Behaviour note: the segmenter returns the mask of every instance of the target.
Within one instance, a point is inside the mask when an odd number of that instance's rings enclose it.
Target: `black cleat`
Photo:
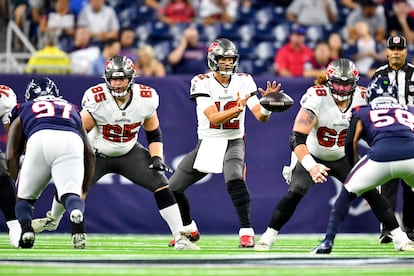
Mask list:
[[[332,250],[333,246],[333,241],[331,240],[327,240],[325,239],[316,247],[309,253],[314,254],[330,254]]]
[[[393,242],[393,240],[390,232],[389,231],[385,231],[383,232],[382,232],[380,237],[379,238],[380,243],[383,244],[387,244]]]

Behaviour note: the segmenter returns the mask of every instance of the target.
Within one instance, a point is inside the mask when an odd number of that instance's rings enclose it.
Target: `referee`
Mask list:
[[[392,36],[387,40],[387,56],[388,64],[380,67],[376,70],[372,78],[373,79],[380,75],[384,77],[388,77],[391,83],[398,87],[398,94],[399,102],[408,105],[414,106],[414,65],[407,63],[407,42],[405,37],[398,35]],[[408,237],[414,241],[414,193],[411,188],[403,181],[399,179],[394,179],[381,187],[381,193],[388,201],[395,212],[399,185],[400,182],[403,189],[403,196],[402,219],[403,224],[402,228],[407,232]],[[390,229],[383,228],[380,238],[380,243],[389,243],[393,241],[390,233]]]

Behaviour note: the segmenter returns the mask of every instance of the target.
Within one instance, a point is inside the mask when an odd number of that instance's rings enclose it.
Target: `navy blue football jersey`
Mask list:
[[[27,140],[34,132],[45,129],[68,131],[71,131],[76,133],[82,137],[81,129],[82,123],[79,112],[79,108],[75,105],[63,99],[49,96],[39,97],[33,100],[16,105],[12,112],[12,117],[16,118],[18,116],[20,117],[24,133]]]
[[[387,101],[389,102],[382,102],[372,103],[368,105],[354,108],[352,112],[352,116],[358,116],[362,122],[364,130],[362,138],[371,146],[367,153],[368,157],[372,160],[382,162],[401,160],[409,158],[414,158],[414,108],[404,105]]]

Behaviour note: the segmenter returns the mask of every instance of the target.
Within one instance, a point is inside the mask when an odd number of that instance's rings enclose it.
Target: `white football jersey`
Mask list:
[[[349,126],[349,122],[351,115],[351,111],[354,106],[366,105],[365,87],[357,87],[354,93],[351,105],[345,110],[341,111],[336,104],[327,86],[321,85],[316,85],[309,88],[305,94],[302,97],[300,102],[302,107],[311,110],[317,117],[317,121],[315,126],[307,138],[306,144],[311,154],[324,161],[332,161],[337,160],[345,156],[344,146],[345,144],[345,137]]]
[[[196,75],[191,81],[191,87],[190,92],[191,98],[196,100],[197,105],[196,107],[198,126],[197,130],[199,139],[215,137],[231,139],[243,138],[245,130],[245,110],[239,114],[239,116],[219,125],[213,125],[203,112],[211,105],[216,105],[219,111],[229,109],[237,105],[237,96],[244,98],[249,94],[257,92],[257,86],[250,74],[237,73],[232,75],[230,83],[225,87],[215,79],[212,71],[211,73]],[[257,104],[259,104],[258,96],[254,95],[247,100],[247,105],[250,110]]]
[[[17,97],[13,90],[9,87],[5,85],[0,85],[0,117],[2,121],[3,124],[10,124],[10,116],[9,116],[12,109],[17,103]]]
[[[159,97],[155,89],[141,84],[134,84],[132,90],[131,101],[124,107],[120,109],[105,83],[101,83],[89,88],[85,93],[82,100],[82,108],[88,111],[96,121],[96,125],[94,129],[90,131],[88,136],[94,149],[103,154],[112,157],[121,156],[129,152],[133,147],[137,141],[139,129],[146,119],[151,117],[156,110],[159,104]]]

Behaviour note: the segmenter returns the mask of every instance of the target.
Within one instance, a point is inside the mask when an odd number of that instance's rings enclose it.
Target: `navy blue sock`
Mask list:
[[[28,200],[21,199],[16,202],[16,205],[15,212],[19,222],[21,225],[23,232],[32,231],[31,228],[31,223],[33,215],[33,207],[32,203]]]
[[[345,218],[349,211],[350,206],[352,202],[356,197],[356,194],[348,192],[343,186],[342,190],[333,207],[331,211],[325,238],[333,241],[338,231],[341,224]]]
[[[75,209],[79,209],[83,214],[84,212],[85,206],[84,202],[78,195],[74,194],[66,194],[62,196],[62,202],[66,209],[69,214]]]

